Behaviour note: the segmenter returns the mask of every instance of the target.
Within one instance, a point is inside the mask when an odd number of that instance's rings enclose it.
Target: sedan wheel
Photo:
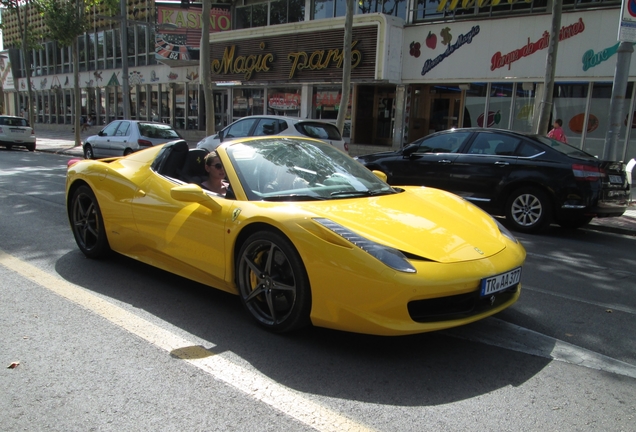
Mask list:
[[[123,156],[127,156],[133,153],[132,149],[128,148],[124,150]]]
[[[27,147],[26,147],[28,151],[33,152],[35,151],[36,145],[34,144],[29,144],[31,145],[27,145]]]
[[[74,236],[77,244],[81,251],[89,258],[99,258],[105,256],[110,250],[100,209],[96,198],[91,189],[87,186],[81,186],[74,192],[71,203],[70,220]]]
[[[506,206],[506,217],[508,222],[512,225],[515,230],[522,232],[536,232],[542,230],[550,224],[551,212],[550,202],[546,194],[538,189],[529,187],[516,190],[510,197]]]
[[[309,316],[311,308],[311,294],[307,274],[302,261],[293,245],[283,236],[273,232],[266,231],[253,234],[245,242],[240,250],[236,266],[237,284],[242,302],[248,311],[260,325],[274,332],[287,332],[301,328],[309,324]]]
[[[94,159],[94,153],[91,145],[89,144],[85,144],[84,149],[84,155],[85,159]]]

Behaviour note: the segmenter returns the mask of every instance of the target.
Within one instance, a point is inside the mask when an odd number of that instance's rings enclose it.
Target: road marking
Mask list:
[[[96,314],[178,358],[186,361],[225,383],[319,431],[331,432],[350,431],[372,431],[372,429],[349,419],[304,397],[300,394],[283,386],[264,375],[244,368],[211,351],[154,324],[81,288],[58,277],[45,272],[27,263],[0,250],[0,264],[64,298],[73,302]]]
[[[636,378],[636,366],[565,342],[496,318],[491,317],[472,324],[443,331],[442,333],[457,338],[486,344],[506,349],[542,357],[625,376]]]
[[[599,307],[605,309],[609,309],[622,312],[633,315],[636,315],[636,308],[632,308],[627,306],[617,304],[596,302],[582,299],[581,298],[565,294],[558,293],[551,291],[525,285],[523,285],[523,289],[551,296],[557,297],[590,305]]]

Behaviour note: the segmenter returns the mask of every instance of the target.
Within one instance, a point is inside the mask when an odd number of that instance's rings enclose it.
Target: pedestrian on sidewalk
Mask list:
[[[563,133],[562,125],[563,123],[561,119],[556,119],[553,125],[553,129],[548,133],[547,137],[551,138],[564,143],[568,143],[567,138],[564,132]]]

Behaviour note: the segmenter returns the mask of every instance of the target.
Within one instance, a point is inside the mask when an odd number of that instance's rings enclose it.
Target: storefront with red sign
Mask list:
[[[210,35],[211,61],[211,79],[215,83],[215,93],[223,93],[229,105],[221,108],[229,113],[228,122],[247,115],[270,114],[322,119],[335,122],[340,109],[347,110],[344,136],[352,143],[392,145],[395,122],[395,101],[396,87],[399,82],[399,67],[386,67],[386,64],[399,65],[399,56],[390,62],[388,44],[378,45],[378,41],[387,41],[391,32],[402,32],[402,22],[380,14],[356,16],[351,47],[352,57],[351,81],[352,89],[348,103],[343,105],[341,98],[344,29],[329,21],[311,21],[278,26],[260,27]]]

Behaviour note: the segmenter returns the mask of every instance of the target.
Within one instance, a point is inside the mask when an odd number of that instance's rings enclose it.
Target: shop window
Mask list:
[[[235,89],[233,92],[233,118],[235,119],[251,115],[261,115],[264,113],[263,94],[263,90],[255,89]]]
[[[484,127],[502,128],[507,129],[509,124],[511,104],[513,92],[513,83],[492,83],[490,93],[489,108],[488,121],[486,125],[482,117],[482,122],[478,122],[477,126]]]
[[[312,0],[312,20],[337,17],[346,16],[346,0]]]
[[[235,29],[259,27],[268,26],[268,3],[260,3],[260,4],[238,7],[236,9]]]
[[[199,126],[199,91],[197,86],[188,86],[188,116],[187,129],[198,130]]]
[[[589,83],[556,83],[554,87],[553,98],[553,109],[550,124],[559,117],[563,122],[563,129],[568,139],[569,144],[580,147],[584,134],[583,131],[589,87]],[[607,106],[603,108],[603,98],[599,98],[593,105],[588,115],[586,138],[586,148],[583,149],[597,155],[599,146],[602,154],[602,147],[604,140],[606,128],[606,119],[609,106],[609,99],[607,99]],[[599,127],[601,118],[603,121],[603,127]],[[606,109],[601,115],[599,109]],[[611,94],[611,82],[609,85]]]
[[[363,0],[358,2],[358,13],[364,14],[373,13],[381,13],[406,19],[406,2],[399,0]]]
[[[514,106],[514,110],[512,120],[512,130],[522,132],[532,132],[533,130],[534,109],[535,99],[535,87],[534,83],[518,83],[516,89],[516,94]]]
[[[300,89],[286,88],[272,88],[268,90],[268,96],[267,113],[275,115],[296,116],[296,117],[300,115],[300,107],[301,93]]]
[[[186,99],[185,86],[181,84],[177,84],[174,91],[175,97],[175,113],[174,117],[175,125],[174,127],[178,129],[185,129],[186,123]]]

